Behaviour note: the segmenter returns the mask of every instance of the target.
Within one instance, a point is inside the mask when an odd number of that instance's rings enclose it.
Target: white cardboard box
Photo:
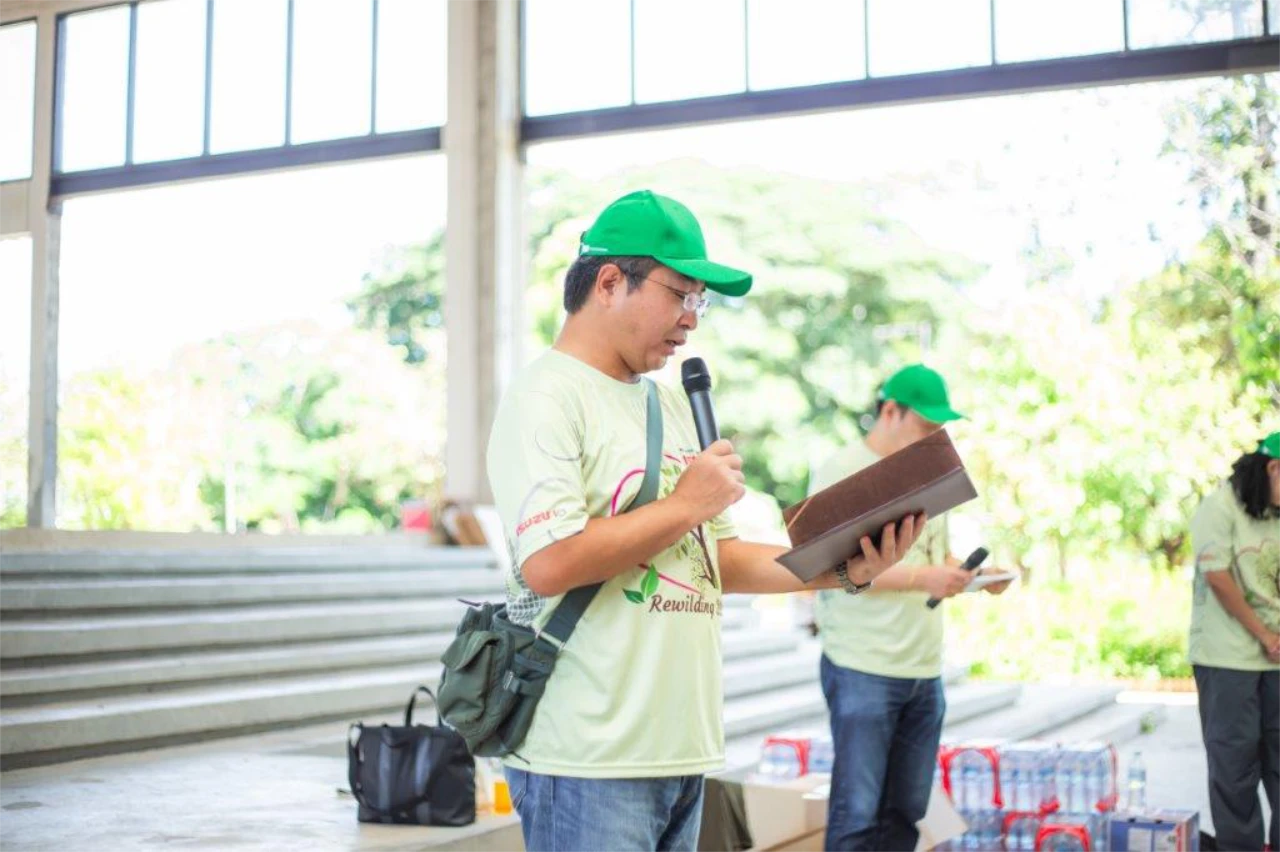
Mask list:
[[[789,849],[788,844],[815,833],[819,834],[819,849],[821,845],[820,834],[826,828],[828,802],[826,795],[813,795],[819,788],[829,784],[829,774],[811,774],[793,780],[770,783],[747,781],[743,783],[744,806],[755,849],[769,850],[781,847]]]

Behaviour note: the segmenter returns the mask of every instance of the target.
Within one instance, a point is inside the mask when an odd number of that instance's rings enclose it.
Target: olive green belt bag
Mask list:
[[[462,736],[473,756],[500,757],[515,753],[524,740],[559,653],[603,583],[573,589],[565,595],[540,633],[508,620],[506,604],[470,604],[450,645],[442,656],[443,670],[438,692],[438,706],[443,720]],[[641,487],[627,510],[638,508],[656,498],[661,458],[663,423],[656,385],[646,378],[646,465]]]

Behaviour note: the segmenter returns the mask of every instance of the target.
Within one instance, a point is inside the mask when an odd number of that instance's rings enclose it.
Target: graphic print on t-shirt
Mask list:
[[[709,602],[705,600],[711,592],[719,592],[721,588],[706,540],[706,525],[702,524],[684,535],[668,552],[675,556],[677,566],[688,567],[688,576],[677,577],[658,570],[654,563],[638,565],[622,591],[627,600],[655,613],[690,613],[719,615],[721,607],[719,600]],[[682,448],[679,456],[663,453],[657,498],[662,499],[672,494],[683,471],[697,455],[693,450]],[[643,468],[624,474],[615,491],[610,514],[617,515],[620,496],[627,483],[637,476],[643,476]]]

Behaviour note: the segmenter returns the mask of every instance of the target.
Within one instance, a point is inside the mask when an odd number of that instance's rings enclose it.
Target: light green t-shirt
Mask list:
[[[720,632],[722,585],[718,573],[717,540],[737,535],[723,514],[644,564],[610,579],[596,595],[560,655],[519,754],[526,762],[509,758],[511,766],[543,774],[589,777],[658,777],[706,773],[722,766],[724,756],[722,670]],[[609,517],[624,510],[640,488],[646,459],[646,392],[643,383],[622,383],[557,350],[549,350],[519,374],[499,405],[487,452],[488,475],[516,570],[507,578],[509,616],[519,623],[543,626],[562,597],[540,599],[526,585],[520,567],[535,552],[582,531],[590,518]],[[699,452],[689,403],[680,391],[658,385],[664,421],[663,461],[657,499],[669,496],[685,467]]]
[[[818,593],[815,610],[823,651],[832,662],[843,667],[880,676],[919,679],[938,677],[942,671],[943,620],[941,608],[928,609],[928,594],[921,591],[879,591],[874,588],[860,595],[852,596],[842,591],[826,590]],[[847,447],[816,469],[811,479],[810,495],[876,462],[880,459],[862,440]],[[943,564],[948,554],[947,520],[943,517],[929,519],[922,536],[902,560],[903,564]]]
[[[1229,570],[1241,589],[1245,599],[1269,630],[1280,632],[1280,518],[1254,519],[1246,513],[1227,483],[1203,499],[1191,523],[1192,542],[1196,560],[1188,657],[1193,664],[1231,669],[1254,671],[1280,668],[1267,660],[1262,645],[1220,603],[1204,577],[1209,572]]]

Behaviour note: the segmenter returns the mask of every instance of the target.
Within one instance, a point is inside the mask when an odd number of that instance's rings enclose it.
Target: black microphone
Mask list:
[[[960,569],[969,573],[979,567],[989,554],[987,550],[982,547],[978,547],[965,561],[960,567]],[[931,609],[936,608],[941,601],[936,598],[930,598],[926,605]]]
[[[694,357],[682,362],[682,382],[690,401],[697,435],[701,449],[705,449],[720,438],[710,396],[711,379],[705,363],[701,358]]]

